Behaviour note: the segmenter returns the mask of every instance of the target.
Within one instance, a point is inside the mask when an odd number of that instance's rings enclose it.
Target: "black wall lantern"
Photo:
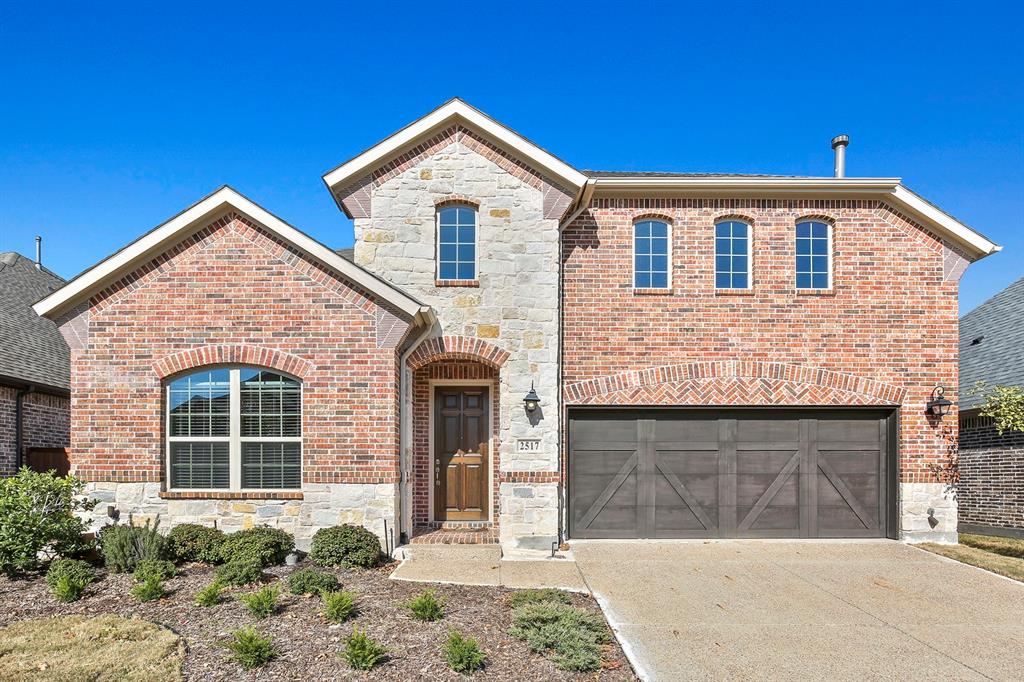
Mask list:
[[[523,399],[526,411],[531,413],[536,411],[540,403],[540,399],[535,390],[533,382],[532,381],[530,390]]]
[[[926,406],[927,411],[934,416],[941,418],[949,414],[953,405],[953,403],[944,397],[944,386],[938,385],[932,391],[931,397]]]

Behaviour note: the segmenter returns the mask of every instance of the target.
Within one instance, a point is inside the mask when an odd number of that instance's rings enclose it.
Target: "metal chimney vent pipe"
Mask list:
[[[42,236],[36,236],[35,239],[36,250],[35,265],[36,269],[41,269],[41,248]]]
[[[845,177],[845,154],[846,148],[849,143],[849,135],[842,134],[835,137],[831,140],[831,145],[834,152],[834,177],[839,178]]]

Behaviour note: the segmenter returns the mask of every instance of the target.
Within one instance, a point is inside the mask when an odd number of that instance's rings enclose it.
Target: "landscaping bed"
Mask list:
[[[514,591],[501,588],[439,585],[435,589],[444,606],[444,617],[431,623],[414,620],[403,604],[423,592],[427,585],[388,580],[393,564],[372,569],[320,568],[336,576],[344,589],[358,592],[358,614],[342,624],[332,624],[322,616],[323,602],[319,596],[290,595],[285,578],[297,569],[310,566],[307,560],[297,567],[271,566],[264,569],[263,583],[280,585],[280,611],[264,619],[255,619],[236,595],[254,592],[259,586],[225,588],[223,602],[213,607],[196,606],[195,595],[214,580],[214,567],[201,564],[187,564],[164,583],[168,597],[143,603],[132,597],[133,575],[97,569],[98,579],[87,587],[81,599],[70,603],[59,603],[42,577],[15,579],[0,576],[0,628],[19,621],[62,615],[99,616],[105,614],[144,619],[165,626],[182,637],[187,650],[181,672],[187,680],[326,679],[460,679],[465,677],[451,670],[440,654],[452,628],[475,639],[487,657],[485,667],[474,675],[497,680],[571,679],[636,680],[620,648],[613,640],[601,646],[601,667],[593,672],[579,673],[557,669],[548,655],[531,652],[526,642],[509,635],[514,613],[507,600]],[[258,668],[248,671],[234,661],[224,645],[234,631],[249,624],[272,640],[278,656]],[[355,626],[388,649],[386,660],[369,672],[354,671],[338,656]],[[589,596],[571,595],[573,605],[600,617],[600,609]]]

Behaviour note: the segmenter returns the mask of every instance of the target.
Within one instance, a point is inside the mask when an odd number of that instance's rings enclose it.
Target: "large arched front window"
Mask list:
[[[170,489],[209,490],[263,490],[296,489],[301,487],[301,384],[298,380],[270,370],[247,367],[219,367],[200,370],[173,379],[167,385],[167,406],[166,419],[168,480]]]

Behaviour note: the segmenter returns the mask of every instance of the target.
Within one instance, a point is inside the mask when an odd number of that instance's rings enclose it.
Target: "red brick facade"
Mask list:
[[[150,482],[163,480],[163,439],[164,379],[179,372],[209,364],[252,364],[287,372],[303,381],[303,482],[308,483],[396,483],[399,477],[396,348],[395,314],[333,273],[239,215],[229,214],[92,298],[89,306],[66,323],[86,335],[72,353],[72,467],[75,472],[91,481]]]
[[[961,532],[977,532],[1024,537],[1024,432],[1009,431],[999,435],[991,417],[972,416],[961,419],[960,430],[958,470],[959,474],[958,497],[959,523]]]
[[[901,482],[936,482],[929,464],[941,464],[946,448],[940,432],[926,417],[924,406],[935,384],[957,386],[957,297],[959,268],[946,267],[956,253],[933,235],[878,201],[846,200],[597,198],[563,233],[563,383],[565,404],[683,405],[901,405],[900,476]],[[632,287],[633,222],[653,214],[667,220],[671,227],[672,291],[655,297]],[[833,288],[829,291],[795,291],[795,222],[810,216],[833,224]],[[752,225],[753,285],[749,291],[719,291],[714,286],[714,223],[729,216]],[[955,414],[942,424],[955,430]]]
[[[36,392],[25,394],[23,399],[22,436],[23,455],[28,448],[57,448],[69,446],[70,420],[69,399],[66,397]],[[0,385],[0,476],[15,474],[16,460],[16,397],[19,389]]]

